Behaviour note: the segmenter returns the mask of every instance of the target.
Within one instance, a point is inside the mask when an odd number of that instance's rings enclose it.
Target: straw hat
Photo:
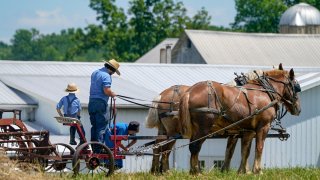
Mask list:
[[[120,74],[120,73],[118,69],[120,65],[115,59],[112,59],[108,61],[104,61],[106,65],[107,64],[111,66],[111,67],[115,69],[115,71],[119,76]]]
[[[78,93],[79,91],[79,89],[75,83],[69,83],[66,89],[65,90],[66,92],[73,93]]]

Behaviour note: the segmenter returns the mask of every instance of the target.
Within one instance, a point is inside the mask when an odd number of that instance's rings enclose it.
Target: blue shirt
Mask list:
[[[56,106],[57,109],[61,109],[63,106],[63,112],[64,114],[68,114],[68,101],[67,96],[68,96],[70,102],[76,97],[74,93],[68,93],[70,94],[61,98],[59,102]],[[76,117],[77,113],[81,111],[81,106],[80,101],[77,97],[71,104],[70,113],[73,116],[71,117]]]
[[[108,73],[106,68],[104,67],[102,68],[97,70],[92,73],[91,77],[90,94],[89,98],[97,98],[105,100],[107,102],[108,102],[109,96],[104,93],[104,87],[106,87],[110,88],[112,83],[112,79],[110,74]]]
[[[126,123],[118,122],[120,123],[116,123],[116,135],[128,135],[128,124]],[[115,125],[111,124],[110,126],[111,132],[111,134],[114,134],[113,127]]]

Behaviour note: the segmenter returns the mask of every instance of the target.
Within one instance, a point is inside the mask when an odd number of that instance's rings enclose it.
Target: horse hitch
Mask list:
[[[278,136],[281,141],[287,141],[287,140],[290,136],[290,134],[286,132],[286,129],[281,127],[282,128],[276,128],[272,127],[271,130],[277,131],[279,134],[279,136]]]

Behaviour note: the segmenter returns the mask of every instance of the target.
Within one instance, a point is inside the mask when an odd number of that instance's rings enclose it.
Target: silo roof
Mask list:
[[[308,4],[304,3],[300,3],[291,7],[285,11],[281,17],[279,25],[301,26],[310,25],[320,25],[320,13],[318,9]]]

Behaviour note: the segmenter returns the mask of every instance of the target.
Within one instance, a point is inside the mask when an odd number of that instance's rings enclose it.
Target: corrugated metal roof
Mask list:
[[[233,65],[215,65],[175,64],[156,64],[120,63],[121,77],[114,75],[112,89],[118,94],[143,99],[150,100],[163,90],[173,85],[181,84],[188,85],[192,85],[197,82],[201,81],[212,80],[223,83],[227,83],[235,78],[234,72],[240,73],[260,69],[271,69],[271,66],[255,66]],[[79,87],[81,92],[78,95],[83,105],[87,107],[89,93],[90,79],[91,74],[94,70],[102,67],[104,63],[54,62],[30,62],[6,61],[0,61],[0,80],[4,83],[28,94],[37,95],[47,99],[53,102],[57,102],[60,98],[66,94],[64,90],[69,82],[75,82]],[[298,79],[302,86],[303,90],[319,85],[320,68],[306,67],[293,67],[298,76]],[[118,99],[117,104],[124,106],[129,106],[133,104]],[[284,64],[285,69],[293,68]],[[150,102],[141,102],[147,104]]]
[[[33,106],[37,105],[37,102],[35,101],[27,95],[17,90],[8,87],[0,81],[0,93],[1,91],[0,100],[0,106]]]
[[[179,48],[183,45],[179,43],[180,41],[184,43],[184,38],[189,38],[201,56],[206,62],[207,64],[230,65],[255,65],[270,66],[279,64],[281,62],[288,66],[301,66],[320,67],[320,35],[311,34],[313,35],[279,34],[248,33],[223,32],[199,30],[185,30],[186,36],[180,40],[172,51],[172,54],[177,53]]]
[[[68,83],[72,82],[76,83],[80,90],[77,96],[80,100],[83,107],[87,107],[89,98],[90,76],[85,77],[77,76],[63,77],[65,76],[32,76],[1,76],[1,81],[28,94],[46,99],[52,102],[57,102],[64,96],[68,94],[64,91]],[[139,102],[143,104],[148,104],[157,94],[157,93],[137,85],[129,81],[117,77],[113,77],[113,82],[112,89],[118,94],[124,95],[132,97],[137,97],[145,99],[149,101],[149,102]],[[125,106],[130,106],[133,104],[120,99],[116,99],[118,105]]]
[[[297,26],[314,25],[320,25],[320,13],[318,9],[308,4],[304,3],[300,3],[291,7],[284,12],[281,17],[279,25],[284,25]]]
[[[162,48],[166,48],[166,45],[170,45],[172,49],[174,47],[178,40],[178,38],[168,38],[166,39],[160,43],[155,47],[149,51],[137,60],[136,59],[136,63],[160,63],[160,49]]]

